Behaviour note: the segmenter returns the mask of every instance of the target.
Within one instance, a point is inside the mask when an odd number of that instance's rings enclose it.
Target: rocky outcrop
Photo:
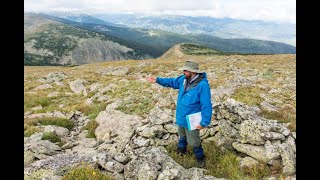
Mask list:
[[[283,168],[283,172],[288,175],[295,174],[296,163],[295,158],[296,147],[295,140],[295,133],[290,131],[285,124],[278,123],[276,120],[271,120],[263,118],[259,116],[259,110],[256,108],[248,106],[242,103],[237,102],[233,99],[229,99],[224,103],[214,107],[216,119],[218,126],[218,132],[214,137],[218,136],[214,141],[218,141],[217,145],[223,146],[243,153],[257,160],[273,165],[282,161]],[[232,143],[232,146],[225,146],[225,144],[229,144]]]
[[[83,84],[83,83],[87,83],[87,81],[82,79],[76,79],[76,80],[69,82],[70,89],[76,94],[84,94],[82,95],[87,96],[87,92],[86,88]]]
[[[148,116],[144,118],[139,116],[126,114],[115,109],[120,105],[123,100],[116,100],[99,113],[95,120],[99,124],[95,132],[97,138],[85,138],[85,132],[80,129],[91,120],[78,111],[64,115],[75,123],[75,127],[69,131],[51,126],[46,127],[46,131],[54,131],[65,141],[64,146],[60,147],[55,144],[45,140],[41,140],[41,132],[25,138],[25,177],[30,177],[44,168],[50,170],[49,174],[56,178],[62,177],[65,168],[74,166],[85,161],[95,165],[117,179],[219,179],[212,176],[205,175],[206,170],[197,168],[186,169],[174,161],[168,154],[165,148],[171,142],[177,143],[177,127],[174,123],[174,111],[158,106],[151,110]],[[282,163],[283,173],[294,176],[296,164],[295,156],[296,150],[295,140],[296,134],[290,131],[286,126],[275,121],[260,117],[258,108],[248,106],[233,99],[229,99],[223,103],[214,106],[214,119],[208,127],[201,130],[200,135],[203,142],[213,141],[217,146],[237,151],[248,155],[240,161],[240,167],[256,166],[260,160],[270,165]],[[100,88],[92,88],[99,92]]]

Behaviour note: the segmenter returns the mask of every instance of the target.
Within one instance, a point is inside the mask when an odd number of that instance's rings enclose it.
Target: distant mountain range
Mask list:
[[[33,14],[25,13],[25,65],[43,65],[66,64],[82,64],[94,62],[127,59],[140,59],[155,58],[159,57],[176,44],[183,43],[193,43],[212,48],[219,51],[226,52],[250,54],[293,54],[297,51],[295,47],[284,43],[251,39],[223,39],[219,37],[205,34],[179,34],[161,30],[141,28],[132,28],[106,21],[92,16],[81,14],[74,15],[74,14],[65,15],[61,14],[55,16],[44,14]]]
[[[296,25],[291,23],[283,23],[267,22],[255,20],[253,21],[236,19],[224,18],[200,17],[195,17],[171,15],[154,16],[141,14],[95,14],[94,16],[96,17],[114,24],[123,25],[134,28],[138,28],[157,29],[182,34],[204,34],[216,36],[222,38],[247,38],[252,39],[267,40],[286,43],[295,46],[296,44]]]
[[[162,53],[178,43],[187,42],[191,42],[199,44],[213,48],[222,51],[230,52],[247,53],[257,53],[266,54],[295,53],[295,47],[288,45],[284,43],[280,43],[272,41],[265,41],[253,39],[243,38],[223,39],[217,36],[213,36],[205,34],[179,34],[155,29],[139,28],[130,28],[115,26],[109,26],[110,22],[105,21],[99,24],[87,23],[86,21],[80,22],[74,22],[73,20],[73,24],[102,32],[109,35],[144,44],[148,44],[150,46],[155,46],[156,49],[164,49],[159,53]],[[74,16],[62,16],[66,19],[70,20],[74,19]],[[162,54],[155,53],[156,57],[157,56]],[[80,19],[81,15],[78,15],[78,19]]]

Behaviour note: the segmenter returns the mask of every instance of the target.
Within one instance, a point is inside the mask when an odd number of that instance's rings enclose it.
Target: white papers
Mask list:
[[[195,129],[196,129],[196,127],[199,123],[200,125],[201,118],[202,120],[201,113],[202,112],[197,112],[199,113],[190,114],[186,116],[188,126],[188,130],[191,131]]]

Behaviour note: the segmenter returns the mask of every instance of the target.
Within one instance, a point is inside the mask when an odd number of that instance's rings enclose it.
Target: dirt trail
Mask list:
[[[160,57],[158,58],[161,59],[166,59],[174,57],[181,58],[185,55],[183,54],[185,53],[181,52],[180,44],[179,44],[175,45],[175,46],[171,48],[165,53]]]

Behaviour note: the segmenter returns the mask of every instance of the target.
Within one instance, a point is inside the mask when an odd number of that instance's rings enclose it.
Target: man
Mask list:
[[[177,152],[182,155],[187,153],[187,144],[192,145],[194,153],[198,162],[199,167],[203,168],[205,165],[205,158],[201,144],[201,138],[200,140],[199,130],[209,125],[211,121],[212,113],[212,108],[210,87],[207,78],[206,73],[199,70],[199,64],[193,60],[189,60],[185,62],[183,67],[178,70],[183,70],[183,74],[175,78],[162,78],[158,77],[156,78],[150,77],[146,79],[152,83],[157,83],[165,87],[170,87],[179,90],[177,101],[176,114],[176,123],[178,126],[178,130],[179,140],[178,145]],[[202,118],[199,124],[197,125],[195,130],[189,131],[187,123],[186,116],[197,112],[201,112],[201,116]]]

